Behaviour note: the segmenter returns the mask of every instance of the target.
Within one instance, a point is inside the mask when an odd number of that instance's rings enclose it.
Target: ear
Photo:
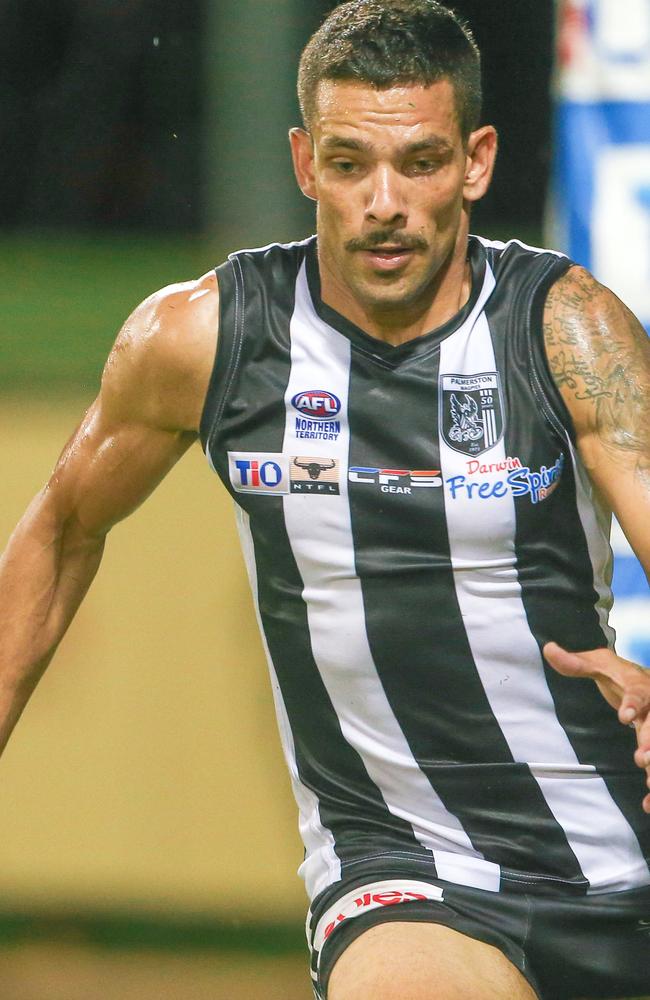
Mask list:
[[[488,189],[492,178],[496,156],[498,143],[497,133],[493,126],[484,126],[470,134],[467,145],[465,180],[463,192],[464,199],[469,202],[477,201],[484,196]]]
[[[316,188],[314,172],[314,162],[313,141],[311,135],[302,128],[295,127],[289,130],[289,134],[294,170],[298,185],[305,196],[313,200],[317,200]]]

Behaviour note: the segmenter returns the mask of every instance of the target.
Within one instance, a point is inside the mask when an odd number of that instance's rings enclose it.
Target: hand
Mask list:
[[[612,707],[617,710],[619,721],[623,724],[634,725],[637,737],[637,749],[634,756],[635,764],[646,771],[648,788],[650,788],[650,671],[620,657],[610,649],[603,648],[577,653],[570,653],[552,641],[543,646],[543,654],[548,663],[559,673],[565,676],[590,678],[594,680],[603,696]],[[650,813],[650,793],[643,798],[642,807],[646,813]]]

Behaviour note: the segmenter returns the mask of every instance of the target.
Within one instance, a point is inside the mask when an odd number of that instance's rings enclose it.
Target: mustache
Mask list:
[[[424,238],[415,234],[399,233],[389,230],[377,230],[363,237],[353,238],[345,243],[345,249],[349,251],[356,251],[371,250],[384,245],[406,250],[419,250],[424,251],[428,249],[428,243]]]

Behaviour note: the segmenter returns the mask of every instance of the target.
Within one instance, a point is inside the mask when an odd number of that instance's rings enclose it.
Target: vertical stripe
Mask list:
[[[350,371],[350,342],[315,315],[303,270],[296,290],[296,307],[291,326],[291,373],[286,394],[287,416],[283,452],[338,459],[342,471],[339,496],[290,495],[283,498],[285,519],[292,550],[303,581],[313,656],[338,716],[345,739],[357,750],[391,813],[410,824],[420,844],[432,851],[439,876],[485,888],[498,889],[499,867],[484,861],[474,848],[460,822],[445,807],[419,767],[390,706],[373,661],[366,632],[363,596],[356,570],[348,495],[347,473],[349,446],[347,414]],[[295,413],[290,403],[294,395],[309,388],[324,389],[341,399],[341,433],[334,442],[296,440]]]
[[[293,792],[299,811],[299,828],[307,856],[302,873],[305,879],[305,886],[310,899],[327,886],[341,877],[341,864],[336,852],[333,833],[321,823],[318,798],[301,780],[299,775],[293,737],[283,697],[264,631],[260,614],[256,566],[253,542],[248,515],[240,508],[236,507],[237,524],[241,545],[250,583],[259,628],[268,665],[282,748],[288,766]]]
[[[612,800],[602,779],[589,765],[581,765],[555,713],[554,701],[548,688],[539,647],[528,626],[517,572],[515,549],[516,520],[515,502],[510,489],[491,491],[489,487],[480,494],[478,480],[471,485],[467,470],[467,456],[451,448],[440,434],[441,462],[446,481],[445,504],[456,591],[474,661],[493,711],[516,761],[527,763],[584,874],[593,890],[616,890],[638,886],[641,869],[647,870],[632,830]],[[488,323],[483,315],[472,331],[459,331],[443,343],[441,350],[441,374],[468,374],[497,370]],[[483,464],[505,462],[505,448],[502,440],[480,457]],[[530,496],[521,496],[518,503],[531,503]]]
[[[613,601],[611,586],[612,564],[612,554],[608,538],[612,519],[606,516],[590,482],[581,460],[569,440],[568,444],[573,464],[577,507],[587,545],[589,556],[593,570],[594,588],[598,597],[597,610],[600,625],[609,646],[613,647],[615,639],[615,632],[607,622]]]
[[[642,857],[650,858],[650,822],[639,806],[647,791],[644,773],[633,764],[633,757],[636,746],[636,735],[633,729],[620,725],[616,712],[606,702],[594,684],[563,677],[548,667],[547,678],[558,716],[580,760],[592,763],[601,775],[613,800],[626,818],[636,837]],[[608,624],[608,613],[611,602],[610,576],[611,572],[611,552],[607,536],[610,521],[603,513],[578,453],[569,445],[574,475],[577,513],[593,570],[593,587],[598,596],[597,609],[601,627],[609,645],[613,645],[614,631]],[[640,886],[650,883],[650,862],[646,860],[630,870],[630,879]],[[589,719],[590,727],[585,726],[584,719]]]

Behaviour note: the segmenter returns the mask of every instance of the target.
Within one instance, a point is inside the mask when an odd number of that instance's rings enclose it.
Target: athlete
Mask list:
[[[268,655],[281,732],[298,806],[306,853],[302,871],[311,901],[307,927],[316,995],[331,1000],[511,1000],[638,996],[650,988],[650,674],[616,655],[610,627],[608,520],[613,510],[647,572],[650,568],[650,349],[644,330],[615,296],[561,254],[469,236],[470,210],[490,184],[497,144],[495,129],[480,123],[480,58],[469,29],[435,0],[351,0],[335,9],[303,52],[298,83],[304,122],[290,136],[298,184],[317,205],[317,238],[240,253],[198,280],[169,287],[147,299],[128,319],[107,362],[99,395],[8,543],[0,574],[1,655],[0,718],[4,743],[98,569],[107,530],[141,503],[196,438],[238,505],[241,535]]]

